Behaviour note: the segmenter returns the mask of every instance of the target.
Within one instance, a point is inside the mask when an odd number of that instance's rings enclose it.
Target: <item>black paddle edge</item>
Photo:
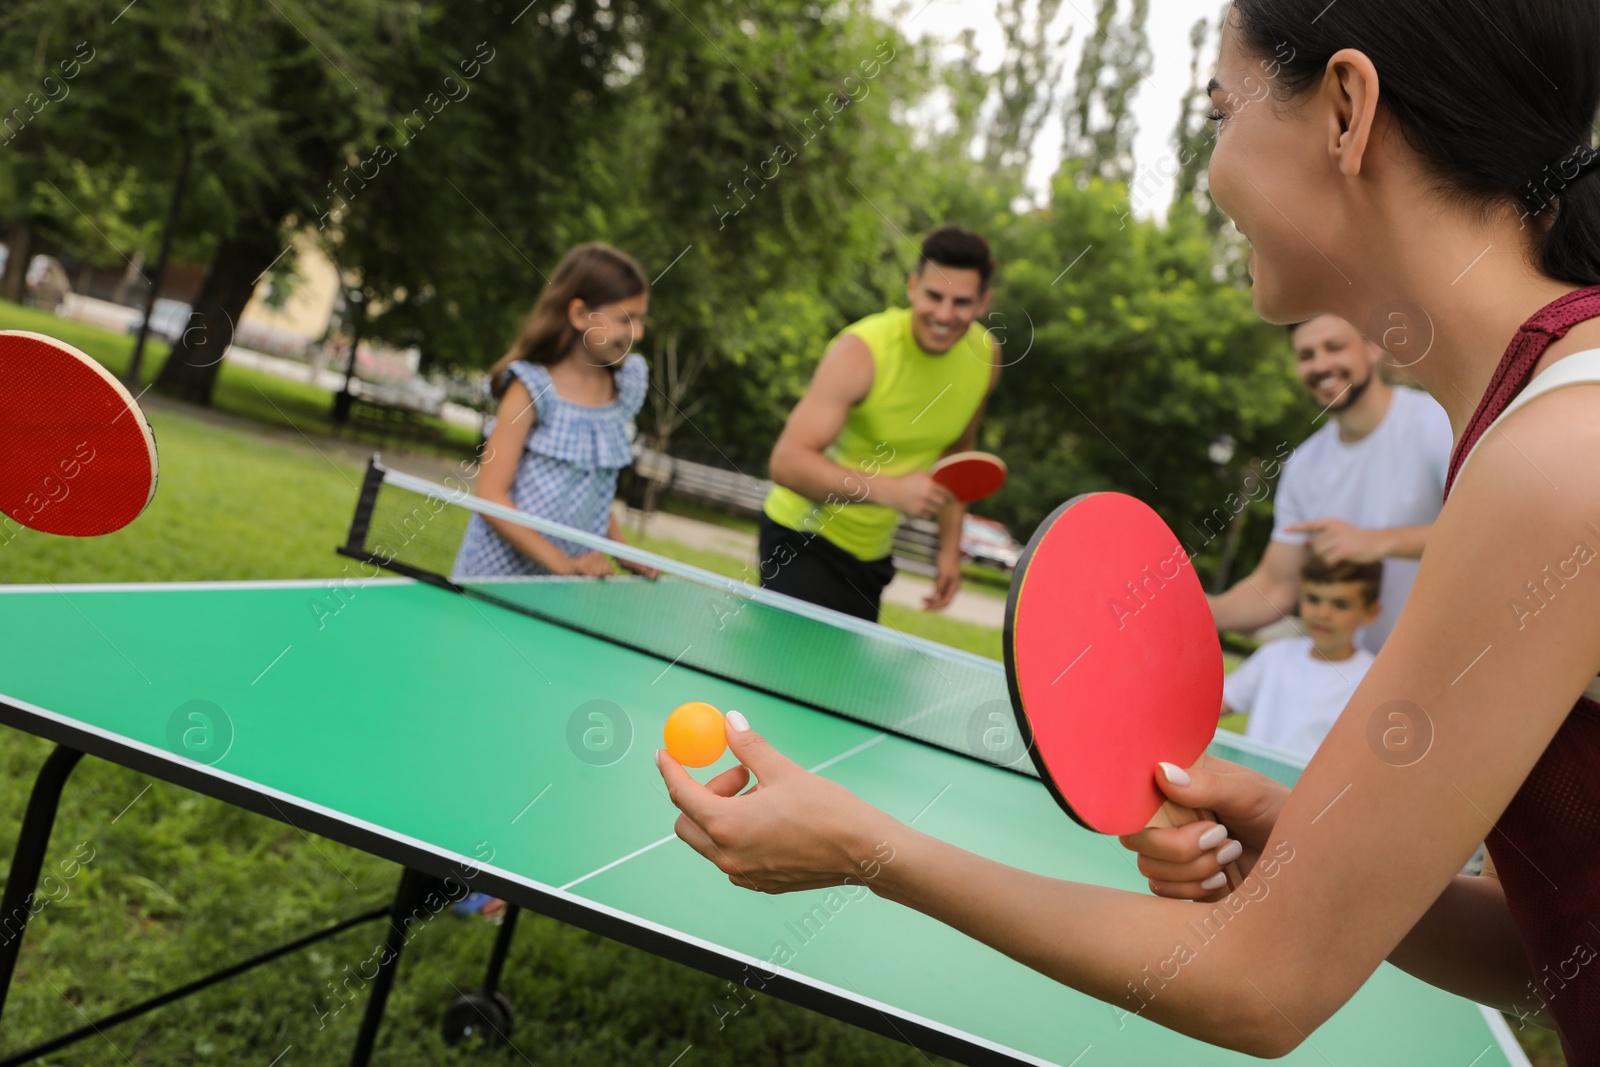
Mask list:
[[[1037,549],[1058,519],[1079,503],[1099,494],[1093,491],[1075,496],[1059,506],[1038,525],[1015,566],[1007,597],[1002,634],[1002,649],[1006,678],[1015,720],[1026,747],[1026,751],[1048,791],[1062,809],[1074,822],[1093,832],[1098,832],[1073,807],[1059,788],[1037,746],[1018,681],[1014,641],[1015,619],[1019,598],[1027,570]]]

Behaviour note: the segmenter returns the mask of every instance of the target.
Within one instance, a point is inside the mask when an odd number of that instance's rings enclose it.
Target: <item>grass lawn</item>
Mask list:
[[[30,925],[5,1021],[3,1051],[24,1047],[115,1009],[389,900],[399,868],[363,853],[91,758],[79,765],[65,793],[47,864],[93,855]],[[455,993],[479,982],[494,932],[489,924],[443,914],[407,946],[375,1060],[388,1065],[671,1063],[691,1042],[695,1064],[924,1064],[918,1051],[774,999],[759,998],[719,1031],[716,1004],[726,983],[541,917],[524,915],[502,986],[517,1010],[516,1048],[466,1056],[447,1050],[437,1036],[438,1017]],[[285,578],[339,575],[344,562],[331,551],[343,538],[360,470],[302,445],[265,440],[169,411],[151,412],[164,470],[152,509],[124,531],[96,540],[54,539],[24,531],[0,548],[0,583]],[[338,1014],[328,986],[364,963],[379,940],[370,924],[116,1028],[45,1062],[77,1065],[267,1063],[290,1048],[281,1065],[345,1063],[359,1023],[360,1002]],[[50,746],[25,734],[0,729],[0,855],[10,855],[32,780]]]

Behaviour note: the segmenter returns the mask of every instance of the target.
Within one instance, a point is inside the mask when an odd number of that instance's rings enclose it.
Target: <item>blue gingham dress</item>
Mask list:
[[[574,404],[558,396],[546,366],[518,360],[507,370],[526,386],[535,405],[536,421],[527,438],[511,491],[512,502],[519,511],[605,537],[619,471],[632,463],[629,425],[643,404],[648,387],[648,366],[642,355],[629,354],[615,374],[617,397],[599,408]],[[473,515],[454,562],[452,578],[547,575],[549,571],[505,542],[478,513]],[[590,550],[565,539],[549,538],[567,556],[581,556]]]

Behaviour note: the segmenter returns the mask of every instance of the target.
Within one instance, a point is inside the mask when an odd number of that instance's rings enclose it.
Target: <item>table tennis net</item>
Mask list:
[[[1001,663],[760,589],[753,557],[740,578],[731,578],[490,504],[464,491],[389,470],[375,460],[369,467],[343,554],[642,652],[668,664],[686,666],[757,690],[1027,774],[1036,774],[1018,737]],[[486,577],[463,573],[456,558],[469,524],[483,514],[661,570],[661,578]]]
[[[679,664],[779,697],[1030,776],[1038,776],[1016,728],[1002,663],[760,589],[755,584],[758,562],[752,559],[741,578],[728,577],[492,504],[469,494],[463,485],[441,485],[385,468],[375,460],[369,466],[342,554],[649,655],[666,667]],[[486,515],[661,570],[661,579],[549,577],[494,578],[458,573],[456,557],[473,516]],[[1302,763],[1227,732],[1220,732],[1209,751],[1292,785]]]

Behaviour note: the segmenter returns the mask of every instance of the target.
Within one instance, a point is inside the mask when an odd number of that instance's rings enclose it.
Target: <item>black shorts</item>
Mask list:
[[[802,533],[777,523],[763,513],[761,518],[759,542],[759,564],[761,587],[870,621],[878,621],[882,591],[896,575],[891,556],[863,562],[820,535]]]

